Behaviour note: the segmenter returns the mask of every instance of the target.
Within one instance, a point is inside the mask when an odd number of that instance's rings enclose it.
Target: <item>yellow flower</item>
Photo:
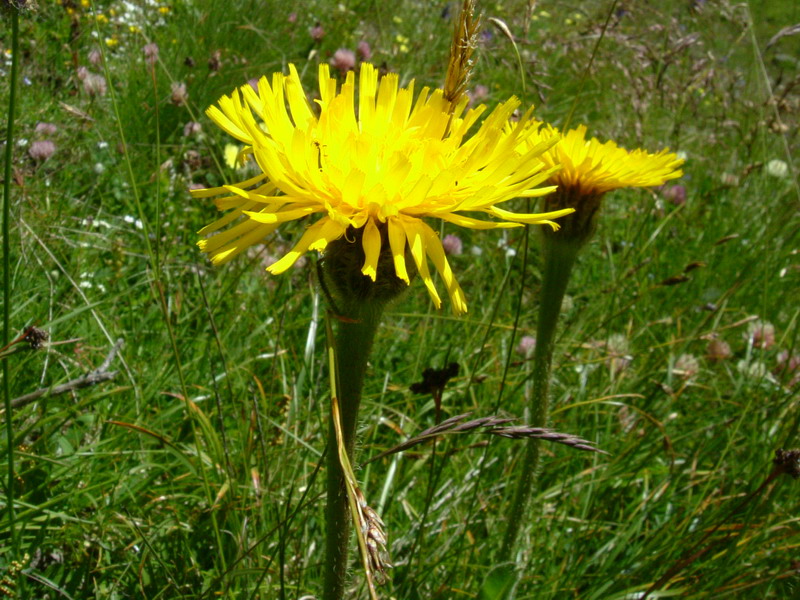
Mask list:
[[[582,125],[563,134],[550,125],[541,125],[538,138],[531,138],[531,142],[541,141],[561,136],[560,142],[543,155],[542,159],[550,166],[560,165],[561,169],[549,181],[559,186],[573,189],[578,188],[582,194],[601,194],[615,189],[629,187],[648,187],[661,185],[668,180],[681,177],[683,173],[679,168],[685,162],[667,149],[653,155],[641,149],[629,151],[610,141],[602,143],[595,138],[587,141],[585,137],[587,128]]]
[[[684,161],[667,149],[655,154],[639,149],[628,151],[612,141],[602,143],[595,138],[586,141],[586,127],[582,125],[563,134],[550,125],[534,122],[528,126],[537,130],[538,135],[531,136],[525,141],[528,146],[560,138],[559,142],[540,157],[549,167],[562,167],[548,179],[548,183],[558,186],[557,192],[544,199],[547,210],[555,210],[572,206],[576,212],[560,222],[564,229],[556,236],[566,242],[575,242],[580,246],[592,238],[596,225],[596,218],[601,206],[603,195],[607,192],[624,187],[648,187],[662,185],[667,181],[682,176],[680,168]]]
[[[442,305],[427,264],[430,258],[446,285],[456,314],[466,312],[466,302],[436,232],[421,219],[429,216],[472,229],[520,227],[524,224],[545,224],[558,228],[552,219],[571,213],[571,209],[542,214],[516,214],[496,206],[517,197],[539,197],[555,189],[536,187],[554,173],[538,159],[556,140],[539,141],[521,150],[527,138],[537,135],[529,110],[513,128],[503,129],[519,103],[515,97],[494,109],[479,125],[475,124],[487,108],[482,105],[465,112],[467,98],[452,109],[440,90],[422,89],[415,100],[413,80],[405,89],[398,86],[398,74],[390,73],[380,79],[373,65],[362,63],[358,90],[351,71],[339,90],[325,63],[319,67],[319,115],[312,110],[293,64],[288,76],[278,73],[258,81],[258,91],[247,84],[208,109],[205,113],[231,136],[246,144],[241,156],[254,158],[263,173],[243,182],[191,193],[198,198],[226,195],[215,200],[219,210],[233,210],[199,232],[202,236],[231,227],[197,243],[215,264],[223,264],[277,229],[280,224],[319,214],[320,218],[308,226],[293,249],[267,269],[272,274],[284,273],[308,250],[324,251],[329,244],[356,229],[361,242],[365,259],[360,272],[374,282],[379,275],[378,258],[387,252],[398,279],[411,283],[405,257],[407,250],[437,307]],[[497,217],[497,221],[482,220],[462,213],[475,213]]]

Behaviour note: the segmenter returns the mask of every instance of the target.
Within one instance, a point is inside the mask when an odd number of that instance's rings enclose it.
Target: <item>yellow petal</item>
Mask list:
[[[521,227],[521,223],[514,223],[499,221],[483,221],[465,216],[455,213],[443,213],[435,215],[443,220],[453,223],[462,227],[480,230],[485,230],[501,228],[508,228]]]
[[[420,220],[419,224],[425,239],[425,246],[427,254],[440,274],[448,290],[454,312],[457,315],[463,314],[467,312],[466,298],[454,275],[449,263],[446,258],[444,250],[438,235],[429,226]]]
[[[309,206],[291,210],[286,210],[273,213],[269,212],[259,212],[245,211],[245,214],[253,220],[261,223],[270,224],[280,223],[298,219],[313,213],[321,211],[321,207]]]
[[[267,268],[267,271],[274,275],[280,274],[284,272],[289,268],[313,245],[317,249],[323,249],[331,241],[340,237],[344,232],[344,228],[340,225],[327,218],[323,218],[316,223],[308,228],[295,246],[285,255],[279,260]]]
[[[243,215],[243,210],[248,210],[257,205],[254,203],[249,203],[245,202],[241,207],[227,214],[198,231],[198,235],[206,235],[222,228],[234,221]],[[200,240],[199,244],[207,240]]]
[[[365,256],[365,261],[362,269],[362,273],[370,278],[374,282],[376,279],[378,263],[381,247],[381,236],[379,231],[372,218],[368,219],[364,228],[362,239],[362,243]]]
[[[576,211],[573,207],[545,213],[531,214],[519,214],[504,210],[497,207],[493,207],[488,211],[497,217],[511,221],[528,224],[541,224],[545,222],[549,222],[553,219],[568,215]]]
[[[248,248],[260,242],[276,229],[278,225],[264,225],[247,221],[233,228],[229,231],[238,234],[237,238],[229,243],[222,246],[216,250],[209,249],[210,244],[201,249],[209,254],[213,264],[220,265],[228,262],[240,254]],[[209,243],[228,233],[228,231],[219,234],[209,239]]]
[[[228,190],[229,187],[245,188],[250,187],[263,180],[268,176],[262,173],[255,177],[236,184],[233,186],[226,186],[196,190],[190,190],[190,194],[195,198],[201,198],[210,197],[224,193]]]
[[[406,233],[401,219],[397,218],[390,218],[387,220],[388,230],[388,236],[393,258],[396,276],[404,281],[409,285],[410,283],[405,261]]]
[[[238,159],[240,150],[239,146],[232,144],[227,144],[224,149],[224,160],[227,166],[232,169],[241,165],[238,164]]]
[[[410,250],[420,276],[427,289],[432,300],[437,309],[441,307],[441,300],[436,290],[428,268],[426,246],[423,224],[419,219],[406,218],[403,223],[407,238]]]

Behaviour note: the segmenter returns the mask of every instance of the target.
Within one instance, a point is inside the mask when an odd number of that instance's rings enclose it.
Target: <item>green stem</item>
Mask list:
[[[372,344],[382,314],[383,304],[378,302],[364,302],[360,307],[353,304],[338,324],[335,343],[338,371],[338,397],[340,406],[342,431],[347,454],[352,464],[354,450],[357,419],[366,367]],[[323,600],[339,600],[343,599],[346,580],[351,520],[343,472],[339,460],[332,417],[329,423],[327,458],[326,552]]]
[[[571,272],[580,249],[580,244],[561,239],[557,235],[545,234],[543,242],[543,275],[537,329],[536,345],[533,356],[533,385],[529,408],[530,412],[528,424],[533,427],[546,427],[549,413],[549,389],[553,351],[558,319]],[[526,521],[526,513],[540,461],[540,439],[529,439],[522,465],[520,469],[515,492],[499,557],[501,562],[511,561],[519,532]]]
[[[19,37],[19,11],[14,3],[10,3],[12,27],[12,55],[6,144],[5,153],[3,221],[2,225],[3,269],[3,334],[1,347],[5,348],[10,343],[10,307],[11,297],[10,274],[10,236],[9,232],[10,212],[10,188],[12,173],[12,160],[14,140],[13,131],[16,103],[16,91],[18,75]],[[6,493],[6,503],[8,507],[8,516],[10,535],[15,553],[18,549],[18,540],[15,522],[13,431],[8,360],[2,360],[3,387],[7,444],[8,477]]]

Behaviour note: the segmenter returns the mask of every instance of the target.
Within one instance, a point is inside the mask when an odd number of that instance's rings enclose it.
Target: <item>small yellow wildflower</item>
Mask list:
[[[556,171],[545,167],[538,157],[555,143],[555,138],[523,147],[527,139],[538,135],[529,110],[512,129],[504,127],[520,102],[514,97],[493,110],[479,126],[475,124],[487,108],[482,104],[465,112],[467,97],[454,107],[444,99],[442,90],[422,89],[415,99],[413,82],[400,89],[398,75],[391,72],[380,79],[376,67],[362,62],[358,90],[352,70],[339,90],[327,64],[319,65],[319,115],[311,109],[294,65],[287,77],[280,73],[259,79],[257,92],[248,84],[208,109],[205,113],[230,135],[246,145],[241,154],[252,155],[263,173],[244,182],[191,193],[198,198],[217,196],[216,207],[233,211],[198,232],[202,235],[220,232],[197,243],[215,264],[223,264],[275,231],[280,224],[316,215],[321,218],[309,224],[293,249],[267,269],[272,274],[284,273],[308,250],[323,252],[333,240],[360,238],[365,258],[360,272],[374,282],[379,275],[379,256],[388,254],[397,279],[410,284],[407,251],[436,306],[442,305],[427,264],[430,259],[446,284],[456,314],[467,311],[465,297],[446,258],[439,236],[421,218],[432,217],[471,229],[515,228],[527,224],[545,224],[558,228],[552,219],[571,213],[571,208],[546,214],[516,214],[497,206],[516,197],[539,197],[555,189],[536,187]],[[500,220],[481,220],[463,213],[483,214]]]
[[[95,17],[96,21],[100,24],[106,24],[110,21],[109,20],[107,16],[101,13],[98,13]]]
[[[119,45],[119,40],[118,40],[115,35],[114,37],[109,37],[105,38],[105,42],[108,48],[113,48]]]
[[[159,13],[163,14],[161,15],[166,15],[170,13],[170,7],[166,6],[162,6],[158,8]]]
[[[399,45],[399,51],[406,54],[409,50],[408,42],[409,44],[409,38],[400,34],[395,35],[395,40]]]

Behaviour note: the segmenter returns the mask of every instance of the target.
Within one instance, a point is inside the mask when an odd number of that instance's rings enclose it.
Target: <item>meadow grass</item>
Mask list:
[[[20,598],[298,598],[319,595],[322,569],[325,443],[329,402],[323,310],[312,258],[280,278],[263,269],[298,237],[303,224],[282,228],[280,235],[222,268],[212,268],[196,247],[196,231],[217,216],[211,203],[190,199],[186,188],[238,180],[222,153],[230,140],[203,115],[204,108],[249,79],[297,65],[307,89],[314,89],[317,63],[363,40],[371,44],[372,62],[433,87],[443,82],[456,2],[227,2],[44,2],[20,14],[20,71],[11,193],[11,340],[34,326],[50,334],[41,350],[22,342],[0,352],[8,367],[11,399],[74,379],[98,366],[121,337],[113,381],[20,404],[13,411],[17,549],[5,517],[0,524],[0,565],[31,555],[17,583]],[[799,199],[793,156],[797,150],[800,36],[775,34],[800,19],[800,7],[788,2],[702,2],[626,3],[615,8],[591,65],[589,61],[612,4],[592,2],[539,2],[526,23],[527,1],[478,3],[485,16],[503,19],[516,37],[524,68],[524,91],[514,48],[485,20],[471,88],[481,85],[490,105],[515,93],[555,125],[586,123],[592,134],[631,147],[685,151],[684,200],[675,189],[619,191],[607,198],[597,235],[578,260],[562,316],[554,365],[551,426],[594,442],[610,456],[547,445],[529,522],[522,523],[518,598],[635,599],[718,525],[704,553],[669,581],[667,595],[685,598],[791,598],[797,587],[798,506],[792,480],[779,479],[742,506],[770,473],[774,449],[798,446],[797,364],[780,357],[798,355]],[[522,336],[534,333],[540,275],[535,231],[475,232],[442,228],[462,238],[465,253],[450,258],[471,305],[464,318],[435,310],[418,281],[387,312],[377,334],[362,402],[356,472],[368,500],[385,521],[394,568],[381,598],[476,598],[502,537],[510,491],[523,443],[474,433],[452,436],[365,464],[368,459],[435,424],[434,400],[408,391],[427,367],[461,366],[443,395],[442,415],[523,416],[530,361],[514,350]],[[46,138],[56,144],[52,157],[33,159],[32,145]],[[368,597],[354,557],[351,598]],[[2,98],[8,98],[9,54],[3,54]],[[105,79],[105,90],[90,86],[81,67]],[[148,42],[160,47],[153,70],[144,59]],[[712,339],[728,343],[731,354],[715,356]],[[12,46],[9,26],[0,33],[4,51]],[[183,135],[188,122],[200,122],[203,132]],[[38,122],[54,123],[56,133],[36,132]],[[7,485],[7,446],[3,443],[2,481]],[[308,32],[318,22],[325,32],[317,41]],[[171,85],[186,83],[186,100]]]

